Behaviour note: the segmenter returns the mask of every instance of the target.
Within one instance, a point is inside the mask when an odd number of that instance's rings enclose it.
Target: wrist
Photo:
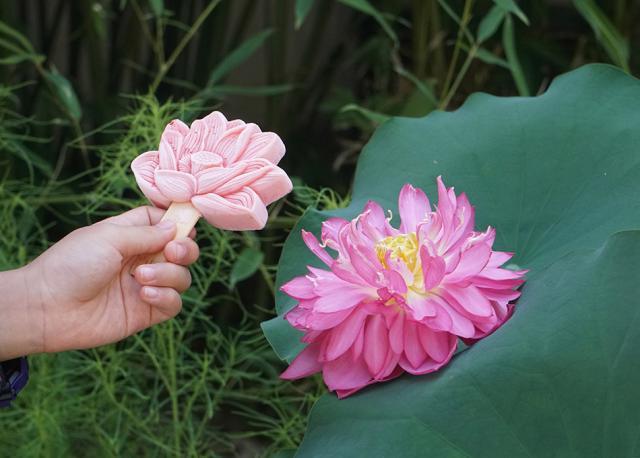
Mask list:
[[[43,308],[37,292],[38,283],[31,266],[27,266],[22,268],[0,273],[0,361],[7,360],[43,351]]]

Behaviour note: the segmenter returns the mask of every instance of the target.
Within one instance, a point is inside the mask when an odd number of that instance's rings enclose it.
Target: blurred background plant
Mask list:
[[[423,116],[436,109],[456,109],[469,93],[480,90],[501,95],[534,95],[543,91],[554,76],[587,62],[604,61],[637,72],[640,5],[636,1],[556,0],[535,1],[491,0],[224,0],[180,2],[176,0],[28,0],[0,2],[0,270],[23,265],[70,230],[144,203],[129,172],[130,161],[141,152],[156,148],[164,124],[176,116],[188,121],[220,107],[230,118],[242,117],[281,134],[289,151],[282,165],[294,178],[296,189],[286,200],[272,205],[268,229],[259,233],[235,234],[201,226],[198,234],[203,256],[193,269],[194,285],[185,296],[184,310],[179,318],[119,344],[95,350],[33,357],[33,379],[14,409],[0,412],[0,456],[264,456],[280,450],[294,450],[303,437],[308,411],[324,389],[317,379],[290,384],[277,379],[283,367],[264,339],[258,324],[273,315],[274,275],[281,244],[299,216],[309,207],[334,208],[346,205],[355,162],[363,146],[377,126],[391,116]]]

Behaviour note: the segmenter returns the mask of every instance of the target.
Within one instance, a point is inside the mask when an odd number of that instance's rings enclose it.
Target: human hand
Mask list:
[[[41,318],[32,324],[35,331],[41,333],[41,351],[53,352],[94,347],[118,341],[148,327],[174,317],[181,309],[180,293],[190,287],[191,277],[186,266],[196,261],[199,251],[197,244],[188,238],[172,241],[176,229],[174,223],[158,223],[165,211],[151,207],[141,207],[74,231],[54,245],[23,270],[29,290],[30,316]],[[138,266],[131,276],[130,271],[141,255],[156,253],[162,251],[168,262]]]

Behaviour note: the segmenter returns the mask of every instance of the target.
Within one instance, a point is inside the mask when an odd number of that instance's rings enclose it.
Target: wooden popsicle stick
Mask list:
[[[173,240],[181,238],[188,237],[190,232],[195,226],[197,222],[202,216],[199,211],[195,209],[191,203],[187,202],[181,203],[173,202],[163,216],[161,222],[166,220],[173,221],[176,225],[176,233]],[[151,264],[167,261],[162,251],[153,255],[147,255],[138,257],[132,265],[129,273],[133,274],[136,268],[143,264]]]

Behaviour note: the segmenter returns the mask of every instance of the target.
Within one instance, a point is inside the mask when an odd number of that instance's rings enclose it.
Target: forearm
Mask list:
[[[4,361],[21,356],[24,356],[42,351],[42,316],[36,295],[36,286],[29,278],[29,268],[24,268],[0,273],[0,361]]]

